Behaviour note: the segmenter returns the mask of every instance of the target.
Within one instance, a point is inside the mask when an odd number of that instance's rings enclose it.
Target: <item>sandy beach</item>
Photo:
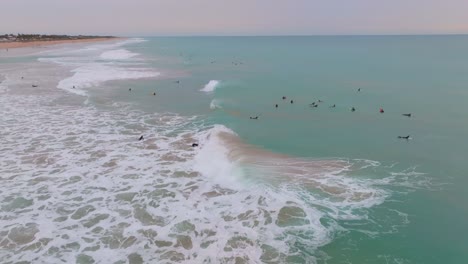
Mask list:
[[[64,40],[60,40],[42,41],[38,41],[16,42],[0,42],[0,49],[25,48],[28,47],[33,47],[48,46],[61,44],[78,43],[96,42],[105,41],[113,41],[118,40],[123,38],[90,38],[88,39],[84,39]]]

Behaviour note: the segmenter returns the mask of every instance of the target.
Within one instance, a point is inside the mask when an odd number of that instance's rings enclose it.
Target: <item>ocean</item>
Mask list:
[[[121,39],[110,42],[65,45],[0,52],[0,263],[210,263],[465,263],[468,258],[467,152],[468,142],[468,36],[313,36],[309,37],[152,37]]]

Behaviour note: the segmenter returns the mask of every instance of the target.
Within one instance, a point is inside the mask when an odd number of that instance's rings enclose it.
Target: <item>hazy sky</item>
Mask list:
[[[55,33],[78,34],[105,34],[129,36],[138,35],[144,36],[157,35],[276,35],[355,34],[423,34],[446,33],[468,33],[468,0],[12,0],[0,0],[0,33]]]

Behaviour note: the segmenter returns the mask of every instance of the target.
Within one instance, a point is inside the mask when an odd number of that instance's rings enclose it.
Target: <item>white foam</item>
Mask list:
[[[140,54],[131,52],[125,49],[116,49],[114,48],[133,43],[141,42],[146,40],[140,39],[129,39],[117,43],[92,45],[80,50],[78,55],[71,52],[61,53],[69,56],[61,57],[47,57],[37,59],[41,62],[46,62],[58,64],[69,68],[73,75],[60,81],[56,87],[78,95],[84,96],[88,95],[86,89],[100,85],[105,82],[115,80],[128,80],[146,78],[153,78],[159,76],[160,73],[148,68],[144,68],[144,64],[140,63],[135,64],[133,58]]]
[[[208,92],[212,92],[216,89],[220,82],[217,80],[211,80],[199,91]]]
[[[135,68],[124,68],[95,63],[77,68],[71,71],[75,74],[74,75],[59,82],[58,88],[73,92],[78,91],[83,88],[88,88],[96,86],[104,82],[114,80],[121,80],[136,79],[156,77],[160,74],[147,69]],[[77,94],[83,95],[81,91]]]
[[[77,48],[77,46],[62,46],[59,48],[49,48],[46,50],[35,53],[36,55],[41,56],[47,55],[60,56],[72,55],[85,54],[100,52],[107,50],[115,49],[126,45],[139,43],[147,41],[147,40],[140,38],[132,38],[123,40],[115,41],[107,41],[104,43],[88,45],[83,48]]]
[[[231,150],[220,138],[221,132],[235,136],[231,130],[218,125],[199,133],[191,119],[170,115],[147,114],[127,108],[120,107],[107,111],[81,106],[48,106],[44,103],[59,98],[49,95],[40,96],[1,96],[0,101],[6,112],[0,117],[0,129],[4,140],[0,171],[3,186],[2,197],[22,197],[33,201],[32,205],[2,213],[8,221],[1,220],[0,232],[9,232],[16,227],[25,227],[27,223],[33,223],[39,231],[31,241],[21,247],[8,240],[4,242],[12,249],[2,253],[5,260],[30,261],[39,258],[51,264],[62,260],[73,263],[78,254],[86,254],[99,263],[126,261],[130,253],[138,252],[146,263],[163,262],[165,256],[176,253],[184,259],[181,263],[208,263],[231,262],[236,256],[257,264],[262,261],[267,246],[280,264],[284,263],[287,256],[295,255],[306,263],[314,263],[320,247],[332,241],[335,233],[340,228],[334,221],[341,219],[366,220],[366,211],[355,212],[382,201],[377,190],[375,197],[370,196],[363,202],[346,199],[357,192],[368,192],[372,188],[372,181],[359,181],[339,175],[322,175],[323,184],[349,189],[348,193],[343,193],[336,197],[329,197],[300,189],[286,180],[276,187],[267,184],[243,182],[243,170],[229,156]],[[288,214],[281,215],[281,210],[297,210],[294,219],[284,219]],[[22,247],[31,246],[38,243],[34,251],[22,251]],[[200,142],[199,150],[190,147],[191,142]],[[156,241],[166,241],[170,246],[156,246]],[[98,247],[98,251],[84,251],[84,248]],[[103,218],[98,223],[90,224],[97,217]],[[137,140],[142,133],[146,140]],[[156,237],[147,236],[156,230]],[[327,219],[328,224],[323,224],[321,219]],[[296,225],[285,225],[292,220]],[[80,209],[85,216],[77,215]]]
[[[125,49],[116,49],[118,50],[114,50],[103,52],[100,56],[101,59],[110,60],[126,60],[134,57],[139,55],[138,53],[134,53],[129,51]]]
[[[146,42],[147,40],[140,38],[129,38],[131,39],[126,39],[118,42],[112,43],[100,44],[96,44],[90,45],[82,49],[77,50],[79,51],[96,51],[114,49],[118,47],[124,46],[126,45],[139,43]]]
[[[218,99],[213,99],[210,103],[210,109],[215,110],[215,109],[219,109],[223,108],[221,106],[221,101]]]
[[[6,92],[8,91],[8,87],[6,83],[6,79],[1,75],[0,76],[0,92]]]
[[[199,135],[199,143],[202,147],[196,156],[194,168],[205,176],[210,178],[217,184],[227,187],[233,187],[237,185],[242,174],[235,162],[228,158],[229,151],[218,136],[222,132],[236,135],[233,131],[222,125],[217,125],[205,132]]]
[[[171,114],[145,113],[115,102],[109,102],[104,108],[65,103],[62,92],[48,85],[41,85],[37,94],[32,94],[33,88],[21,95],[20,90],[24,83],[19,83],[1,96],[0,134],[2,139],[0,163],[1,203],[0,233],[5,247],[0,253],[0,258],[6,262],[22,261],[52,263],[62,262],[73,263],[79,254],[86,254],[97,263],[128,262],[128,255],[137,252],[145,263],[171,262],[167,258],[175,254],[182,259],[179,263],[232,263],[237,256],[249,263],[269,262],[264,258],[273,258],[272,263],[285,263],[290,255],[304,263],[315,263],[321,247],[333,240],[337,233],[346,229],[338,225],[339,220],[352,220],[367,224],[376,221],[374,215],[371,220],[367,209],[383,202],[392,193],[384,187],[393,184],[394,178],[403,174],[393,175],[388,179],[376,180],[371,177],[354,177],[346,174],[353,166],[373,171],[380,164],[349,160],[350,166],[329,169],[322,173],[310,175],[303,160],[291,157],[277,160],[279,164],[264,163],[254,173],[263,173],[266,181],[249,181],[251,171],[245,169],[242,156],[232,155],[234,144],[226,144],[222,136],[227,134],[240,141],[234,132],[223,126],[206,127],[195,117],[183,117]],[[115,65],[90,63],[79,67],[74,82],[94,85],[112,78],[93,77],[89,71],[98,71],[105,75],[115,70]],[[38,233],[20,245],[13,240],[12,229],[27,227]],[[31,79],[59,79],[55,72],[46,72],[40,64],[26,75]],[[13,200],[20,198],[31,202],[13,206]],[[413,169],[407,172],[409,181],[416,176]],[[200,148],[192,148],[190,144],[198,141]],[[15,78],[6,79],[19,80],[18,71],[14,69]],[[294,171],[280,169],[287,166],[294,167]],[[139,135],[144,135],[145,140],[138,141]],[[275,176],[275,183],[266,176]],[[289,217],[288,210],[292,210],[294,217]],[[165,241],[166,245],[160,246],[160,241]]]

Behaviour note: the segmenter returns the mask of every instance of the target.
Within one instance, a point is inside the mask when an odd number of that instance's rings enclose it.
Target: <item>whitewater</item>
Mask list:
[[[276,153],[246,143],[231,129],[221,124],[211,123],[203,116],[185,116],[169,112],[151,113],[140,110],[134,105],[116,100],[101,100],[98,104],[84,103],[93,92],[112,81],[156,80],[163,77],[158,71],[150,67],[138,53],[125,49],[125,45],[143,42],[139,39],[51,52],[33,61],[1,66],[0,101],[2,112],[0,119],[1,156],[0,160],[1,202],[0,233],[0,262],[7,263],[162,263],[283,263],[291,262],[315,263],[324,256],[320,249],[344,231],[339,220],[366,221],[369,217],[369,210],[392,196],[392,190],[388,186],[411,184],[406,176],[416,174],[414,170],[394,173],[382,178],[365,177],[372,171],[382,167],[379,162],[341,158],[311,159]],[[210,80],[201,91],[214,93],[220,81]],[[210,108],[219,108],[219,101],[213,99]],[[396,212],[397,218],[408,219],[404,212]],[[39,82],[39,88],[30,87],[31,81]],[[362,177],[350,177],[351,172]],[[142,134],[145,139],[137,141]]]

